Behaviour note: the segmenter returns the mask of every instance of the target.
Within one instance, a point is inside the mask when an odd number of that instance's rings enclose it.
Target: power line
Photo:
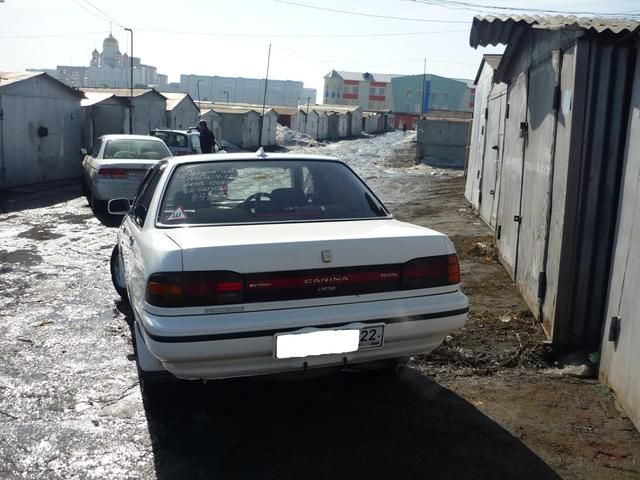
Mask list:
[[[118,26],[122,28],[126,28],[124,26],[103,10],[98,7],[88,0],[83,0],[84,2],[105,16]]]
[[[470,22],[464,21],[455,21],[432,19],[422,19],[403,17],[370,14],[359,12],[349,11],[316,6],[285,0],[273,0],[276,2],[311,9],[336,13],[366,17],[388,19],[408,21],[421,22],[446,23],[453,24],[467,24]]]
[[[102,15],[95,12],[89,9],[77,0],[72,0],[75,4],[84,10],[91,15],[104,21],[109,22],[111,20],[107,18]]]
[[[232,33],[210,32],[174,31],[154,29],[147,29],[139,28],[135,31],[154,33],[183,35],[202,36],[227,37],[265,38],[357,38],[380,37],[417,36],[435,34],[460,33],[467,33],[469,29],[461,30],[448,30],[425,32],[376,33],[358,34],[268,34],[258,33],[254,34],[248,33]]]
[[[574,11],[549,9],[531,8],[518,7],[499,5],[491,5],[479,4],[455,0],[408,0],[421,4],[459,10],[470,10],[474,11],[491,10],[526,12],[532,12],[544,14],[578,15],[601,16],[607,17],[624,15],[625,12],[608,13],[587,11]]]

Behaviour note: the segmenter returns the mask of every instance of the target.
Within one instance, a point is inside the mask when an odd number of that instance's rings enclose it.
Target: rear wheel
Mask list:
[[[111,279],[116,291],[124,300],[128,300],[128,295],[126,287],[126,283],[120,257],[118,245],[116,245],[112,251],[110,262]]]
[[[88,202],[91,209],[94,213],[101,213],[106,211],[107,201],[97,199],[91,190],[89,190],[88,195]]]

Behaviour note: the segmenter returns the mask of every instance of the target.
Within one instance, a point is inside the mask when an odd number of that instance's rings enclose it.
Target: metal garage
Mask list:
[[[496,178],[494,165],[500,166],[495,183],[495,198],[490,208],[485,206],[485,196],[494,180],[482,185],[481,213],[488,223],[495,222],[497,244],[502,262],[520,289],[525,299],[553,342],[565,345],[598,345],[601,337],[614,236],[628,109],[639,24],[635,22],[568,17],[486,16],[474,18],[470,39],[472,47],[502,44],[508,45],[493,78],[496,83],[504,83],[507,88],[506,99],[495,98],[497,115],[489,114],[486,125],[487,147],[497,140],[497,160],[486,162],[488,149],[484,148],[485,159],[480,176],[483,180]],[[476,136],[472,150],[483,150]]]
[[[74,89],[43,72],[0,72],[0,189],[11,187],[80,176],[81,120],[81,106],[82,92]]]

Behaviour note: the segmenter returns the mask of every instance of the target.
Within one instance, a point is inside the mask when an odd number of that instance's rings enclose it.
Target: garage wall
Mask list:
[[[181,101],[171,110],[166,111],[167,117],[167,127],[171,129],[186,129],[197,126],[197,123],[199,115],[199,108],[187,97],[186,97]]]
[[[0,135],[2,144],[0,148],[0,189],[15,186],[81,176],[81,120],[80,99],[52,80],[48,81],[40,75],[5,87],[0,95],[0,105],[3,115],[0,125]],[[42,137],[37,134],[40,127],[48,129],[48,134]]]
[[[476,87],[475,101],[471,131],[469,161],[467,167],[467,176],[465,188],[465,197],[475,209],[479,209],[479,203],[480,181],[481,176],[485,143],[485,127],[486,123],[485,110],[487,107],[488,99],[491,89],[494,69],[485,62]]]
[[[133,98],[133,126],[134,134],[147,135],[152,130],[156,128],[166,128],[166,101],[164,97],[152,91]]]
[[[600,378],[614,389],[617,399],[636,426],[640,429],[640,334],[640,254],[640,68],[636,68],[629,118],[630,125],[627,140],[621,197],[610,286],[603,333]],[[620,327],[618,339],[609,339],[613,317],[620,318]],[[640,53],[636,65],[640,63]]]
[[[495,230],[497,209],[499,194],[499,177],[501,168],[507,100],[505,84],[494,85],[488,100],[486,111],[487,115],[485,135],[482,136],[484,140],[484,151],[481,157],[479,186],[478,199],[478,209],[481,216],[489,226]]]

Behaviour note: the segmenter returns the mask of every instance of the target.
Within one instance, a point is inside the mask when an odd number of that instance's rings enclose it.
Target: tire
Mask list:
[[[96,198],[91,190],[89,190],[88,197],[89,206],[94,213],[101,213],[106,212],[107,202],[103,200],[100,200]]]
[[[122,268],[122,264],[120,260],[119,249],[117,244],[112,251],[110,262],[110,269],[112,282],[115,289],[122,299],[128,301],[128,295],[126,287],[126,283],[124,279],[124,273]]]

